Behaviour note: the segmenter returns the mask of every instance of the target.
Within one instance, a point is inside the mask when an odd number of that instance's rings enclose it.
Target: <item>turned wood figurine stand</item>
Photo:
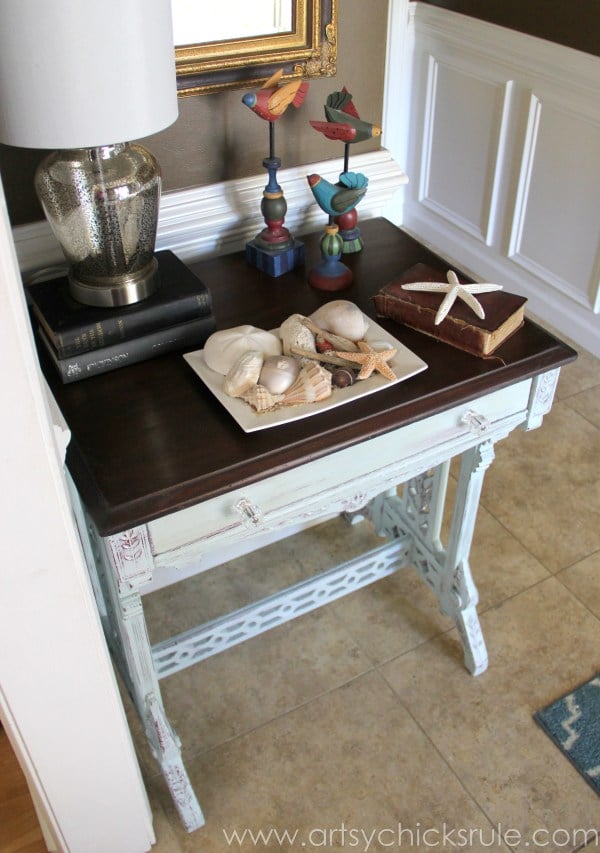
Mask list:
[[[246,258],[249,264],[273,277],[278,277],[304,263],[304,244],[296,240],[284,225],[287,206],[283,191],[277,180],[277,172],[281,165],[281,160],[274,155],[274,125],[270,122],[270,156],[263,160],[263,166],[267,169],[269,178],[268,183],[263,192],[261,210],[266,226],[255,238],[246,245]]]
[[[290,105],[299,108],[305,99],[309,84],[301,80],[282,82],[283,70],[279,68],[258,91],[244,94],[242,101],[254,113],[269,124],[269,156],[263,162],[263,166],[268,170],[269,180],[263,194],[261,210],[266,226],[246,247],[246,258],[249,264],[272,276],[277,277],[293,269],[304,262],[304,246],[293,238],[284,223],[287,206],[282,189],[277,182],[277,171],[281,166],[281,161],[275,154],[275,137],[274,122],[280,119]]]
[[[373,123],[361,119],[352,99],[352,96],[344,86],[341,91],[334,92],[329,95],[324,106],[326,121],[310,121],[310,125],[328,139],[344,142],[344,166],[342,174],[350,177],[349,166],[350,145],[356,144],[381,134],[381,128]],[[342,244],[342,254],[349,254],[362,251],[363,243],[358,225],[358,214],[355,208],[366,189],[356,199],[351,208],[331,210],[332,222],[338,225]]]
[[[360,228],[358,224],[358,212],[356,206],[351,209],[339,215],[334,217],[333,221],[338,226],[340,236],[342,240],[342,254],[348,254],[359,252],[363,249],[363,241]],[[346,142],[344,146],[344,173],[349,173],[349,165],[350,143]]]
[[[343,240],[340,234],[338,224],[330,224],[325,227],[324,234],[320,242],[321,262],[310,270],[308,278],[309,284],[317,289],[328,291],[337,291],[351,286],[353,279],[352,271],[340,261],[343,249]]]

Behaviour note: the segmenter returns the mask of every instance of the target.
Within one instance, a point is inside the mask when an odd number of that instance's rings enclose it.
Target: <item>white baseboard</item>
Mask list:
[[[224,254],[242,249],[265,225],[259,209],[262,195],[268,177],[266,172],[251,177],[185,190],[164,193],[162,197],[157,237],[157,249],[172,249],[184,262]],[[333,182],[337,181],[344,162],[336,159],[278,171],[278,180],[284,192],[288,207],[285,224],[297,236],[319,228],[327,219],[315,202],[306,179],[309,174],[317,173]],[[365,173],[369,180],[368,192],[361,202],[359,212],[362,219],[386,215],[396,196],[408,179],[387,150],[381,149],[375,152],[351,156],[350,167],[353,171]],[[26,280],[40,271],[65,264],[63,254],[47,223],[43,221],[17,227],[12,231],[21,272]]]

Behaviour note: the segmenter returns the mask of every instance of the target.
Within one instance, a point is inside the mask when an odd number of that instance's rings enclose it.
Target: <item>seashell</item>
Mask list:
[[[322,329],[309,318],[304,318],[303,323],[315,336],[316,347],[318,352],[323,352],[329,349],[350,352],[359,350],[354,342],[330,331]]]
[[[291,355],[293,347],[308,351],[315,352],[316,350],[314,337],[310,330],[303,325],[303,315],[299,314],[293,314],[282,323],[279,330],[279,335],[281,339],[283,355]]]
[[[273,394],[282,394],[289,388],[296,379],[300,371],[301,366],[298,359],[288,356],[283,355],[281,356],[272,356],[265,359],[261,369],[258,381]]]
[[[296,380],[282,397],[281,405],[293,405],[305,403],[319,402],[332,394],[331,373],[322,366],[316,362],[312,362],[302,367]]]
[[[367,319],[361,310],[355,304],[345,300],[334,300],[323,305],[312,314],[309,319],[322,329],[339,335],[352,341],[356,341],[364,339],[368,325]]]
[[[230,369],[223,383],[223,391],[231,397],[239,397],[246,391],[258,383],[264,359],[262,353],[256,350],[249,350],[241,355],[235,363]]]
[[[250,388],[239,397],[248,403],[259,413],[268,411],[276,407],[283,399],[283,395],[273,395],[264,386],[257,384]]]
[[[206,341],[203,350],[203,355],[205,362],[209,368],[225,376],[241,355],[250,350],[260,351],[264,356],[281,354],[281,343],[277,335],[250,325],[244,325],[214,332]]]
[[[350,368],[340,367],[334,370],[332,374],[332,384],[337,388],[344,388],[353,385],[355,381],[355,374]]]

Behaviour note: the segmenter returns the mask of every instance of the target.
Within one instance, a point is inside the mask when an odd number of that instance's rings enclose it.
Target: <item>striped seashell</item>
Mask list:
[[[316,362],[312,362],[303,366],[296,380],[283,396],[281,405],[293,405],[307,403],[318,402],[327,398],[331,395],[332,391],[331,373],[321,365]]]
[[[258,413],[265,412],[277,407],[277,404],[283,401],[283,395],[277,394],[271,394],[264,386],[257,384],[250,388],[239,397],[250,404]]]

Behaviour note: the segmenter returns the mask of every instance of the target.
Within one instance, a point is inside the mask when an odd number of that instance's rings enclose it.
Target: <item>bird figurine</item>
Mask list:
[[[297,108],[301,106],[306,96],[310,84],[301,79],[279,84],[284,70],[279,68],[265,83],[258,91],[245,94],[242,98],[242,102],[261,118],[271,122],[278,120],[284,113],[290,104]]]
[[[331,217],[337,217],[354,209],[366,192],[368,184],[368,179],[363,173],[344,172],[339,175],[339,184],[332,184],[320,175],[314,174],[307,176],[308,183],[315,199],[320,208]]]
[[[310,125],[317,131],[322,133],[326,138],[350,144],[364,141],[381,135],[381,127],[360,119],[359,115],[354,105],[351,95],[345,87],[340,91],[334,92],[328,96],[324,109],[327,121],[310,121]]]

